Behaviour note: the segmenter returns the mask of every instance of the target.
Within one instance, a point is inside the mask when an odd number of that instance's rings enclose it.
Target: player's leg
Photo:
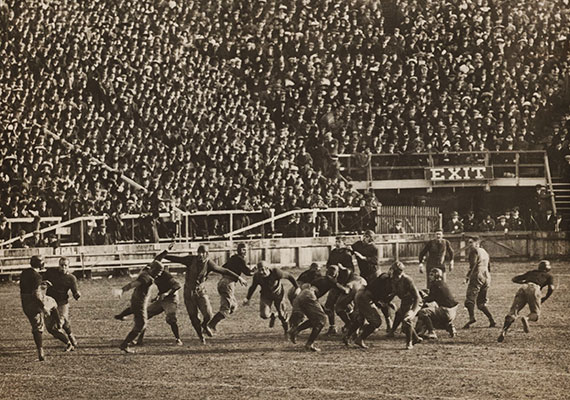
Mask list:
[[[314,344],[319,335],[321,331],[324,327],[327,322],[327,316],[323,308],[316,297],[313,292],[313,294],[310,299],[304,306],[304,311],[312,328],[311,332],[305,345],[305,349],[310,351],[317,352],[321,350]]]
[[[198,315],[198,308],[195,291],[189,290],[184,290],[184,301],[187,312],[190,320],[193,327],[196,332],[199,339],[202,343],[205,343],[205,340],[203,336],[201,322]]]
[[[207,335],[211,337],[213,336],[213,332],[209,329],[208,324],[212,317],[212,309],[210,301],[205,289],[203,289],[197,292],[197,304],[203,319],[202,320],[202,331]]]
[[[466,297],[464,305],[468,312],[469,317],[469,321],[464,325],[463,329],[468,329],[472,324],[476,322],[475,315],[475,303],[479,293],[480,287],[479,285],[470,281],[467,288]]]
[[[64,304],[58,304],[57,309],[60,316],[60,323],[62,328],[66,334],[73,347],[77,347],[77,341],[75,337],[72,332],[70,323],[69,310],[69,302]]]
[[[273,303],[275,306],[279,320],[280,320],[285,334],[287,333],[288,329],[288,323],[287,321],[288,317],[284,300],[284,290],[282,285],[279,290],[274,296]]]
[[[485,283],[481,288],[478,294],[477,299],[477,308],[485,314],[489,321],[489,327],[495,327],[496,324],[492,315],[490,311],[487,306],[488,301],[488,297],[487,295],[489,286]]]
[[[527,298],[530,312],[528,316],[527,315],[528,320],[535,322],[539,320],[541,309],[541,293],[540,289],[537,285],[531,284],[528,289]]]
[[[127,316],[132,314],[132,310],[131,310],[130,306],[126,308],[118,314],[114,316],[115,319],[123,321],[125,318]]]
[[[67,336],[61,328],[61,319],[58,313],[54,310],[51,315],[45,317],[45,325],[47,330],[52,336],[60,341],[66,345],[65,351],[69,351],[73,350],[73,346]]]
[[[386,324],[386,330],[387,332],[391,331],[395,318],[396,308],[395,310],[395,305],[391,302],[387,303],[378,303],[377,305],[381,311],[384,317]]]
[[[177,292],[172,295],[166,298],[162,302],[162,307],[165,313],[166,317],[165,319],[167,324],[169,325],[174,336],[176,340],[176,345],[182,345],[182,343],[179,332],[179,327],[177,323],[178,296]]]
[[[214,315],[208,326],[213,331],[215,331],[219,322],[226,318],[237,309],[237,301],[235,297],[234,291],[235,283],[226,277],[222,277],[218,283],[217,288],[218,292],[220,296],[220,308],[218,312]]]
[[[504,324],[498,339],[499,342],[503,342],[506,335],[508,331],[511,326],[516,320],[520,312],[525,306],[527,303],[527,296],[525,290],[525,285],[519,288],[514,298],[509,312],[505,317]]]
[[[328,292],[327,298],[325,302],[324,309],[328,318],[329,327],[327,335],[331,335],[336,334],[335,317],[335,313],[334,308],[340,294],[340,290],[333,288]]]
[[[129,348],[129,344],[135,340],[139,335],[146,327],[147,319],[147,307],[145,303],[140,304],[131,304],[131,308],[133,311],[134,319],[134,326],[120,346],[121,350],[127,353],[133,353],[134,351]]]
[[[387,336],[392,337],[394,336],[397,329],[402,322],[403,320],[403,314],[406,312],[403,312],[401,307],[395,312],[394,319],[392,325],[390,329],[387,333]]]
[[[367,322],[362,328],[361,332],[355,340],[355,344],[363,348],[368,348],[364,341],[366,339],[377,329],[381,326],[382,320],[380,312],[375,304],[371,298],[367,298],[360,301],[359,313],[364,317]]]
[[[22,301],[24,312],[29,321],[32,328],[32,333],[35,345],[37,350],[38,356],[39,361],[44,361],[45,357],[43,347],[43,337],[44,321],[42,312],[36,306],[31,304],[27,304],[26,300],[22,298]]]
[[[427,339],[437,339],[437,335],[435,334],[433,321],[432,318],[435,314],[434,309],[427,307],[429,308],[424,308],[419,311],[417,315],[418,319],[418,325],[420,325],[424,328],[425,332],[422,332],[418,327],[417,331],[419,335]]]
[[[304,314],[302,311],[300,303],[300,294],[294,298],[292,305],[292,310],[288,325],[289,325],[288,333],[295,332],[302,322],[304,318]],[[290,339],[294,342],[295,336],[291,337],[291,334]]]

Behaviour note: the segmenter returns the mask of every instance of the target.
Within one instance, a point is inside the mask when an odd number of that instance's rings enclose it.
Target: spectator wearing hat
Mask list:
[[[511,211],[511,216],[508,222],[510,231],[525,231],[526,229],[526,225],[524,221],[520,216],[520,211],[519,207],[514,207]]]
[[[401,219],[396,219],[394,224],[390,229],[390,233],[399,234],[403,234],[407,232],[403,226],[403,220]]]
[[[554,215],[552,210],[548,209],[545,214],[541,221],[541,229],[544,231],[549,231],[551,232],[556,230],[557,220],[557,219],[556,215]]]
[[[491,215],[487,213],[484,218],[478,225],[478,231],[481,232],[490,232],[495,231],[495,228],[496,224],[494,220]]]
[[[459,213],[457,211],[453,211],[451,215],[451,219],[448,222],[446,226],[446,232],[455,234],[464,232],[464,227],[462,222],[459,217]]]
[[[6,241],[10,239],[11,237],[11,231],[7,218],[3,215],[1,216],[0,217],[0,242]]]
[[[478,231],[479,227],[479,223],[475,218],[475,212],[471,209],[467,214],[463,221],[464,229],[465,232],[474,232]]]
[[[504,232],[505,234],[509,232],[509,225],[507,221],[507,217],[505,215],[501,215],[497,218],[497,222],[494,230],[497,232]]]
[[[18,249],[19,248],[28,248],[29,246],[26,239],[25,240],[26,231],[22,229],[22,230],[19,231],[17,240],[14,242],[13,243],[12,248]]]

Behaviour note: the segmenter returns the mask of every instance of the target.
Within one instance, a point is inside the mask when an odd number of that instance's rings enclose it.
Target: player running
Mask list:
[[[316,263],[312,263],[307,271],[302,272],[296,280],[300,288],[305,284],[310,284],[316,279],[323,276],[320,270],[322,268]],[[291,305],[293,305],[293,302],[298,292],[296,287],[293,286],[288,290],[287,295],[288,299]]]
[[[246,281],[231,270],[219,267],[213,261],[208,258],[208,248],[204,245],[200,245],[197,250],[197,256],[190,255],[179,257],[181,256],[168,255],[167,249],[157,256],[158,260],[164,259],[173,262],[179,263],[186,266],[184,292],[184,301],[189,317],[201,343],[206,344],[204,333],[211,337],[212,333],[208,325],[212,317],[212,308],[206,291],[205,284],[210,272],[215,272],[224,276],[228,276],[246,286]],[[198,310],[202,315],[202,321],[200,321]]]
[[[257,265],[257,270],[254,274],[252,283],[248,290],[246,298],[242,304],[248,305],[257,287],[260,286],[260,317],[263,319],[270,319],[269,328],[273,328],[277,316],[280,320],[284,331],[286,334],[288,330],[288,324],[284,301],[284,289],[281,280],[285,279],[289,280],[295,289],[299,287],[297,281],[292,275],[277,268],[269,268],[264,261],[260,261]],[[273,305],[277,311],[277,314],[271,310]]]
[[[119,297],[129,290],[134,289],[131,299],[131,303],[130,308],[134,315],[134,325],[132,329],[121,344],[119,348],[126,353],[134,353],[134,351],[128,346],[145,330],[148,318],[148,308],[149,290],[156,278],[163,273],[164,267],[160,261],[154,260],[147,268],[143,269],[136,279],[121,288],[121,292]]]
[[[75,337],[72,333],[69,315],[69,291],[71,291],[73,298],[77,301],[81,296],[79,291],[76,277],[69,273],[69,261],[67,257],[60,257],[58,267],[54,268],[48,268],[43,278],[52,284],[47,288],[46,295],[54,299],[57,303],[58,313],[61,319],[61,325],[73,347],[73,349],[77,347],[77,341]]]
[[[513,301],[509,314],[505,318],[504,325],[498,338],[498,342],[503,342],[509,328],[516,320],[521,310],[528,304],[530,311],[528,317],[522,316],[521,321],[525,333],[529,333],[529,320],[536,322],[539,318],[541,310],[541,305],[551,296],[554,291],[553,277],[551,273],[551,266],[549,260],[543,260],[539,262],[537,269],[529,271],[524,274],[516,276],[512,279],[513,282],[522,285],[518,290]],[[547,292],[543,298],[541,290],[546,286]]]
[[[34,341],[37,349],[39,361],[45,361],[45,356],[43,346],[43,330],[45,325],[53,336],[63,342],[66,346],[65,351],[69,351],[73,349],[73,345],[68,339],[64,332],[60,329],[60,317],[57,308],[57,304],[54,299],[41,292],[42,279],[39,270],[45,265],[41,256],[33,255],[30,260],[30,268],[23,270],[20,276],[20,293],[22,306],[23,310],[31,325]]]
[[[158,289],[158,294],[149,305],[147,310],[148,320],[164,312],[166,317],[166,323],[170,326],[174,336],[176,345],[183,345],[179,332],[179,327],[177,323],[177,313],[179,298],[178,293],[182,286],[166,269],[153,280]],[[119,314],[115,315],[115,319],[122,320],[127,316],[133,313],[131,307],[128,307]],[[145,330],[143,329],[134,343],[139,346],[143,345]]]
[[[208,324],[209,328],[213,331],[215,331],[219,322],[226,318],[237,310],[238,303],[235,297],[235,285],[238,279],[228,276],[222,276],[218,283],[217,289],[220,296],[220,308],[219,310]],[[228,261],[222,267],[232,271],[239,276],[243,274],[250,277],[253,273],[253,270],[248,267],[245,257],[247,253],[247,245],[241,242],[237,247],[237,253],[230,257]]]

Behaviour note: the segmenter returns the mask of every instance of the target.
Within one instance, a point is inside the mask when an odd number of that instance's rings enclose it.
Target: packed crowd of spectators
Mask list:
[[[520,1],[462,0],[393,1],[333,0],[178,1],[98,0],[83,2],[56,0],[30,3],[13,0],[0,0],[0,88],[1,160],[0,183],[2,212],[6,217],[55,215],[70,219],[77,215],[141,213],[151,216],[174,207],[190,211],[275,208],[277,213],[299,207],[358,206],[363,200],[339,177],[336,158],[338,153],[372,153],[545,148],[562,164],[569,152],[570,7],[567,0]],[[127,176],[147,190],[137,190],[121,177]]]

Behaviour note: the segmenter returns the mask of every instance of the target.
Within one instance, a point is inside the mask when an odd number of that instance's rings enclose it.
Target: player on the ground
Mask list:
[[[430,271],[434,268],[439,268],[443,274],[443,280],[446,281],[446,263],[449,263],[449,270],[452,271],[454,264],[453,257],[454,259],[454,252],[449,241],[443,238],[443,230],[438,228],[435,232],[436,238],[427,242],[419,254],[419,265],[420,273],[424,273],[424,263],[425,261],[426,277],[426,287],[429,287],[430,281],[429,277]]]
[[[254,274],[252,283],[248,290],[246,298],[242,304],[248,305],[257,287],[260,286],[260,317],[263,319],[270,319],[269,327],[273,328],[277,316],[280,320],[284,331],[286,334],[288,330],[288,324],[284,301],[284,289],[281,280],[288,279],[296,290],[299,286],[295,278],[290,274],[276,267],[272,268],[268,267],[265,261],[260,261],[257,265],[257,270]],[[275,306],[277,313],[272,311],[272,306]]]
[[[465,281],[468,285],[467,290],[465,304],[469,314],[469,320],[463,328],[468,329],[472,324],[476,322],[475,315],[475,306],[485,314],[489,321],[489,327],[495,327],[496,325],[492,315],[487,306],[488,296],[487,296],[491,281],[490,266],[490,257],[486,250],[480,247],[480,238],[477,236],[472,236],[468,241],[470,248],[468,256],[469,262],[469,269]]]
[[[399,297],[401,301],[401,305],[395,316],[393,325],[387,336],[394,336],[395,331],[401,322],[403,325],[403,330],[406,336],[406,349],[412,349],[414,344],[423,341],[417,334],[414,328],[414,319],[420,309],[421,303],[421,297],[419,292],[412,279],[403,272],[405,268],[404,264],[400,261],[396,261],[392,265],[389,272],[392,284],[392,289],[395,295]]]
[[[238,303],[235,297],[235,285],[237,281],[234,277],[226,276],[222,276],[218,283],[217,288],[220,298],[220,309],[214,316],[208,325],[211,330],[215,331],[219,322],[237,310]],[[245,243],[240,243],[237,247],[237,253],[231,256],[227,262],[222,267],[230,270],[239,276],[242,274],[249,276],[253,275],[253,270],[248,267],[245,257],[247,253],[247,247]]]
[[[59,315],[62,320],[61,325],[74,348],[78,347],[76,337],[72,333],[69,315],[69,290],[75,300],[79,299],[81,295],[79,291],[76,277],[69,273],[69,261],[67,257],[61,257],[57,268],[48,268],[44,275],[44,279],[49,281],[52,285],[47,288],[46,294],[56,300]]]
[[[179,297],[178,293],[182,286],[165,268],[162,273],[153,280],[158,289],[158,293],[155,299],[152,300],[147,309],[148,320],[164,312],[166,317],[166,321],[171,328],[177,345],[183,345],[179,332],[179,327],[177,323],[177,313]],[[125,317],[133,313],[130,306],[114,317],[119,320],[124,320]],[[134,343],[139,346],[143,344],[145,329],[143,329]]]
[[[423,298],[424,307],[417,313],[418,321],[416,329],[419,335],[427,339],[438,339],[434,329],[445,329],[452,338],[456,335],[456,330],[453,324],[457,311],[459,303],[454,298],[448,285],[443,279],[443,272],[438,268],[433,268],[429,275],[431,280],[428,296]],[[425,336],[421,335],[425,329]]]
[[[148,318],[148,308],[149,290],[156,278],[163,273],[164,268],[161,262],[155,259],[147,268],[143,269],[136,279],[122,287],[120,297],[129,290],[134,289],[131,299],[130,309],[134,315],[134,325],[132,329],[121,344],[120,349],[126,353],[134,353],[134,351],[128,346],[145,330]]]
[[[173,262],[180,263],[186,267],[185,275],[184,296],[184,300],[187,311],[193,327],[199,338],[201,343],[205,344],[205,340],[204,333],[211,337],[212,333],[208,325],[212,317],[212,308],[206,291],[205,284],[210,272],[214,272],[234,278],[243,285],[246,285],[246,281],[231,270],[219,267],[213,261],[208,258],[208,248],[204,245],[200,245],[197,250],[197,256],[190,255],[184,256],[180,256],[168,255],[167,249],[157,256],[158,260],[164,259]],[[202,322],[199,317],[198,310],[202,315]]]
[[[298,333],[306,329],[311,328],[311,332],[305,346],[305,350],[316,352],[321,350],[314,344],[320,333],[327,321],[327,317],[318,299],[328,292],[331,288],[336,287],[348,295],[349,289],[338,283],[337,280],[339,269],[337,265],[332,265],[327,268],[326,276],[317,278],[310,285],[305,283],[293,303],[293,312],[290,320],[291,326],[289,332],[289,338],[291,342],[296,343],[296,337]],[[306,321],[299,324],[304,316],[308,317]]]
[[[388,273],[383,273],[367,285],[359,289],[355,296],[355,315],[343,338],[343,342],[348,345],[353,336],[360,329],[360,334],[354,340],[355,344],[363,348],[368,348],[364,341],[368,337],[377,329],[381,326],[382,320],[380,313],[381,310],[386,320],[387,329],[390,330],[392,321],[394,318],[395,307],[391,302],[394,297],[392,286],[392,282]]]
[[[344,285],[347,284],[350,279],[351,281],[355,270],[355,266],[353,260],[353,252],[350,248],[346,246],[345,239],[341,236],[337,236],[335,242],[335,247],[330,254],[326,266],[337,265],[339,268],[339,273],[338,282]],[[338,305],[342,292],[336,288],[332,288],[329,292],[325,301],[324,308],[328,318],[329,324],[329,328],[327,334],[336,334],[335,317],[335,312],[345,313],[347,307],[354,297],[355,289],[350,300],[344,298]],[[343,314],[339,314],[345,323],[347,323],[348,314]],[[356,275],[355,282],[363,280],[360,276]]]
[[[353,253],[356,258],[360,274],[367,282],[369,282],[376,278],[381,273],[378,261],[378,250],[374,243],[374,231],[368,230],[363,233],[362,239],[358,241],[351,246]]]
[[[545,302],[552,294],[554,290],[553,277],[551,273],[551,266],[549,260],[541,260],[538,265],[538,269],[529,271],[524,274],[516,276],[512,279],[513,282],[522,285],[518,290],[513,301],[509,314],[505,318],[504,325],[498,338],[498,342],[503,342],[507,332],[510,327],[516,320],[521,310],[528,304],[530,311],[528,317],[522,316],[521,320],[524,332],[529,333],[529,320],[534,322],[538,320],[541,312],[541,304]],[[541,290],[546,286],[547,292],[543,298]]]
[[[72,350],[73,346],[61,329],[59,315],[57,311],[57,304],[53,298],[44,295],[41,291],[42,277],[38,271],[45,265],[41,256],[33,255],[30,260],[30,268],[23,270],[20,276],[20,289],[21,301],[23,310],[31,325],[33,337],[37,349],[39,361],[45,361],[45,356],[43,346],[43,330],[45,324],[49,332],[56,338],[66,344],[66,351]],[[50,316],[49,321],[44,321],[45,316]]]

